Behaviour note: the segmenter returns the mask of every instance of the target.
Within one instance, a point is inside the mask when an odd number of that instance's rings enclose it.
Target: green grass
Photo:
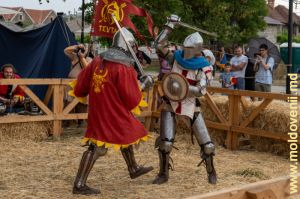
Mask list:
[[[159,72],[159,66],[157,65],[151,65],[146,68],[144,68],[145,72]]]
[[[255,177],[261,179],[268,179],[268,178],[263,172],[256,168],[247,168],[242,170],[236,171],[236,173],[237,175],[242,176],[246,178],[247,177]]]

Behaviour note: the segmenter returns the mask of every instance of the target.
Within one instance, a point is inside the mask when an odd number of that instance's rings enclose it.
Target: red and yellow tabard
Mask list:
[[[95,143],[99,146],[105,145],[107,147],[114,144],[114,148],[126,147],[127,146],[147,139],[147,131],[137,118],[132,114],[131,110],[138,106],[142,99],[142,95],[136,78],[137,74],[133,67],[128,67],[121,64],[105,60],[103,61],[99,58],[95,58],[79,75],[74,90],[75,97],[84,97],[89,95],[88,122],[87,130],[85,134],[84,142],[91,141]]]

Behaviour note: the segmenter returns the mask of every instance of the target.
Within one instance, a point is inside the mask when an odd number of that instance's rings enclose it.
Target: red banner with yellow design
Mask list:
[[[131,0],[97,0],[95,5],[94,14],[91,33],[92,36],[96,36],[107,37],[112,38],[114,34],[118,29],[114,21],[111,17],[111,13],[113,13],[120,24],[124,25],[123,26],[131,28],[136,34],[138,37],[143,38],[143,37],[136,28],[130,19],[129,15],[134,15],[139,16],[146,17],[148,25],[148,29],[151,36],[153,35],[152,30],[153,22],[151,16],[143,9],[136,6],[132,4]]]

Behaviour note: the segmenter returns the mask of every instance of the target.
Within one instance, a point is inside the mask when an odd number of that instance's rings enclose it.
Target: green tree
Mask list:
[[[288,42],[288,33],[285,33],[277,35],[277,42],[281,44],[282,43]],[[298,43],[300,43],[300,36],[293,36],[293,37],[292,41]]]
[[[223,43],[245,43],[251,38],[256,36],[259,30],[263,30],[266,24],[262,18],[267,15],[267,7],[264,0],[203,0],[199,1],[181,0],[165,0],[163,4],[158,0],[136,0],[133,2],[151,12],[155,25],[162,27],[166,21],[166,17],[172,14],[178,14],[182,19],[182,21],[187,23],[212,32],[216,32],[219,36],[217,40]],[[183,28],[179,28],[172,34],[175,42],[182,42],[183,38],[189,33],[194,31]],[[206,40],[214,39],[202,34]]]
[[[94,0],[85,0],[84,8],[85,20],[86,23],[91,24],[92,22],[93,13],[94,9]],[[82,11],[82,6],[78,9]]]
[[[181,0],[164,0],[163,2],[160,0],[133,0],[133,4],[143,8],[151,14],[155,26],[159,27],[161,30],[166,22],[166,17],[172,14],[176,14],[181,17],[182,21],[187,23],[212,32],[216,32],[219,36],[217,41],[226,44],[232,44],[245,43],[251,38],[256,36],[259,31],[264,29],[266,25],[263,19],[263,17],[267,15],[267,8],[265,0],[203,0],[199,1]],[[149,37],[145,37],[150,41],[154,40],[149,35],[145,18],[132,16],[132,20],[133,22],[142,34]],[[172,34],[170,40],[176,42],[182,42],[183,40],[188,34],[193,32],[193,30],[181,27],[177,27]],[[85,11],[87,22],[91,23],[93,12],[93,0],[86,0]],[[202,34],[206,41],[212,40],[216,40],[204,34]],[[39,0],[40,2],[44,1],[49,2],[49,0]]]

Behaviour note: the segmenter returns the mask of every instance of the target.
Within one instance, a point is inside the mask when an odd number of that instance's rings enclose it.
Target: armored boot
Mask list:
[[[167,153],[160,150],[158,150],[159,156],[160,166],[160,170],[153,182],[153,184],[162,184],[168,181],[169,177],[169,166],[170,168],[169,161],[170,157],[169,156],[170,153]]]
[[[98,148],[98,147],[94,145],[90,145],[87,151],[84,152],[82,157],[78,171],[75,180],[73,188],[73,194],[91,195],[92,194],[100,194],[100,190],[88,187],[86,184],[87,179],[90,172],[94,164],[98,158],[99,156],[104,155],[107,151],[107,149],[103,148]]]
[[[217,177],[213,162],[213,157],[215,154],[215,147],[213,143],[212,142],[207,129],[205,125],[204,118],[203,120],[202,114],[198,113],[194,115],[194,119],[192,122],[192,129],[197,141],[201,148],[201,152],[200,152],[202,160],[198,165],[199,167],[204,161],[205,163],[206,169],[208,177],[208,182],[212,184],[216,184],[217,180]]]
[[[175,129],[176,125],[175,114],[169,111],[164,110],[161,112],[161,116],[160,118],[161,122],[160,127],[160,136],[156,138],[155,147],[158,149],[159,159],[160,170],[153,182],[153,184],[161,184],[167,182],[169,178],[169,169],[171,166],[169,162],[170,160],[170,154],[172,150],[175,137]]]
[[[201,154],[202,162],[204,161],[205,162],[206,172],[207,170],[208,182],[211,184],[216,184],[217,182],[217,178],[216,171],[214,167],[213,160],[213,155],[215,154],[206,155],[208,154],[203,153]]]
[[[145,167],[137,165],[134,155],[133,147],[131,146],[130,146],[126,148],[122,148],[121,151],[123,157],[128,167],[129,175],[130,173],[130,178],[132,179],[136,178],[153,170],[153,168],[152,166],[148,167]]]

